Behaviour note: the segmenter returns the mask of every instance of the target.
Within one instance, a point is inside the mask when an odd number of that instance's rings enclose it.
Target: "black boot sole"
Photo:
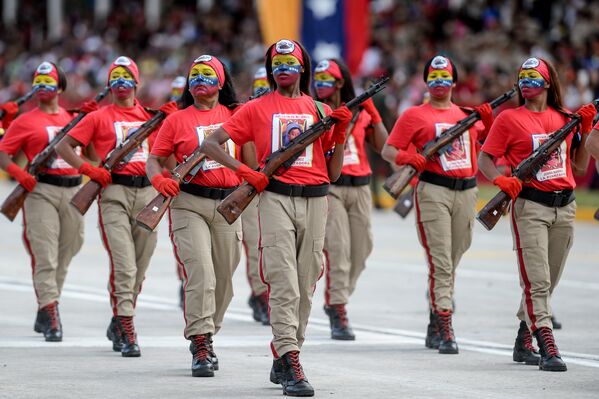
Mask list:
[[[442,354],[459,354],[459,349],[457,348],[442,348],[440,345],[439,349],[439,353]]]
[[[523,363],[526,365],[533,365],[538,366],[540,361],[540,357],[535,357],[533,361],[533,359],[526,356],[517,352],[513,352],[513,361],[519,363]]]
[[[211,370],[207,369],[208,370],[192,370],[192,376],[195,377],[214,377],[214,369]]]
[[[539,370],[543,371],[556,372],[563,372],[567,371],[567,367],[564,363],[563,365],[555,366],[549,366],[539,365]]]
[[[435,349],[439,349],[439,348],[440,342],[434,343],[430,340],[426,339],[425,342],[425,346],[426,348]]]
[[[296,397],[313,397],[314,395],[314,391],[310,392],[288,392],[284,387],[283,389],[283,394],[287,396]]]
[[[48,342],[62,342],[62,337],[45,337],[45,341]]]
[[[355,336],[335,336],[331,335],[331,339],[335,340],[348,341],[355,341]]]

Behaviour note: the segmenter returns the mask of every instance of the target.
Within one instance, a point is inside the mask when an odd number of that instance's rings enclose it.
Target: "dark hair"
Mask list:
[[[344,83],[340,90],[340,99],[341,103],[346,103],[356,97],[355,91],[351,75],[349,70],[345,63],[344,64],[341,60],[334,58],[328,60],[335,62],[339,67]]]
[[[458,79],[458,71],[453,61],[448,57],[444,55],[440,54],[438,54],[431,58],[425,65],[423,71],[423,79],[425,83],[427,80],[428,75],[428,71],[433,59],[439,55],[449,60],[450,64],[452,67],[452,75],[453,83],[457,83]]]
[[[231,107],[239,103],[238,102],[232,78],[230,73],[227,67],[222,63],[224,72],[224,82],[223,87],[219,90],[218,102],[224,106]],[[189,87],[189,80],[187,80],[185,88],[181,97],[178,101],[179,109],[183,109],[189,106],[194,104],[194,99],[190,92]]]
[[[564,107],[562,97],[562,91],[557,72],[554,66],[549,62],[543,58],[539,58],[539,60],[545,63],[548,67],[550,80],[549,84],[549,88],[547,90],[547,104],[559,112],[565,114],[569,114]],[[519,85],[518,85],[518,101],[520,106],[525,104],[525,100],[521,92]],[[516,80],[517,82],[519,79],[519,68]]]
[[[310,95],[311,77],[312,70],[311,63],[311,59],[308,52],[300,42],[292,41],[299,46],[302,52],[302,59],[304,71],[301,75],[300,80],[300,91],[306,95]],[[276,43],[274,43],[266,50],[265,63],[265,68],[267,72],[267,79],[272,91],[276,90],[277,86],[273,76],[272,69],[272,57],[271,52]]]

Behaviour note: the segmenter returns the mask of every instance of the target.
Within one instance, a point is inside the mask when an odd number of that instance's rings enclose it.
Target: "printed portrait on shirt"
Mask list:
[[[309,128],[313,123],[313,116],[308,114],[273,114],[272,137],[272,146],[271,150],[274,152],[280,148],[288,145],[291,141]],[[313,158],[313,146],[311,143],[297,159],[292,166],[296,166],[311,167]]]
[[[567,144],[564,140],[559,148],[552,153],[549,159],[536,174],[536,179],[539,181],[543,181],[565,177],[567,176],[566,163]],[[549,138],[549,135],[545,134],[532,134],[533,146],[533,150],[535,150]]]
[[[50,169],[72,169],[73,167],[62,159],[59,155],[55,154],[50,160],[47,166]],[[51,142],[59,131],[64,127],[60,126],[46,126],[46,130],[48,135],[48,142]],[[81,147],[76,147],[75,151],[77,155],[81,155]]]
[[[472,167],[470,144],[470,136],[467,129],[462,135],[455,139],[450,145],[446,152],[440,156],[441,165],[444,171],[448,171],[462,169],[468,169]],[[449,128],[453,127],[453,124],[445,123],[435,123],[436,135],[438,137]]]
[[[116,146],[118,146],[134,133],[144,122],[142,121],[136,121],[132,122],[128,121],[122,121],[118,122],[114,122],[113,124],[116,136]],[[147,140],[144,140],[141,146],[137,148],[127,155],[117,168],[123,168],[127,163],[134,162],[146,162],[149,154],[149,148]]]
[[[222,124],[222,123],[205,126],[196,126],[196,132],[198,136],[198,145],[202,144],[204,140],[217,130]],[[222,147],[231,157],[236,158],[235,145],[231,139],[230,139],[221,145]],[[202,166],[202,170],[205,171],[211,170],[224,167],[219,163],[210,159],[206,159]]]
[[[344,156],[343,165],[354,165],[360,163],[358,152],[355,139],[353,135],[349,135],[346,142],[344,149]]]

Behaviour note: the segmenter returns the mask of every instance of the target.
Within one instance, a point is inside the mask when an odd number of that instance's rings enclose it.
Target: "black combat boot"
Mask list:
[[[122,338],[122,342],[121,353],[122,357],[140,357],[141,353],[140,348],[137,342],[137,336],[136,334],[132,316],[117,316],[117,319],[119,331]]]
[[[539,347],[540,356],[539,369],[546,371],[567,371],[567,367],[560,355],[553,336],[552,330],[547,327],[542,327],[533,333]]]
[[[191,341],[190,350],[193,356],[192,359],[192,376],[197,377],[214,377],[214,366],[213,366],[210,354],[210,334],[203,334],[201,335],[195,335],[190,337]]]
[[[213,367],[215,371],[219,370],[219,362],[216,354],[213,347],[213,341],[212,334],[209,334],[208,351],[209,349],[209,357],[212,363]]]
[[[291,351],[281,357],[283,368],[284,378],[281,382],[283,387],[283,391],[285,395],[299,397],[309,397],[314,396],[314,390],[306,378],[299,360],[299,351]]]
[[[185,283],[181,282],[179,293],[179,305],[182,310],[184,310],[184,299],[185,297],[184,284]]]
[[[562,329],[562,323],[558,321],[554,315],[553,316],[552,314],[551,319],[553,325],[553,329],[556,330]]]
[[[531,333],[527,326],[526,322],[521,321],[513,350],[513,361],[518,362],[523,362],[527,365],[538,365],[539,363],[540,357],[533,344]]]
[[[266,326],[269,326],[270,324],[269,306],[268,299],[268,292],[265,291],[265,292],[259,295],[259,307],[260,305],[262,311],[261,314],[261,323]]]
[[[278,358],[280,359],[275,359],[273,360],[273,364],[270,373],[270,381],[275,384],[282,384],[282,383],[285,379],[283,364],[282,358]]]
[[[253,318],[256,322],[262,322],[262,309],[259,302],[259,295],[251,295],[248,301],[249,305],[252,310],[252,314]]]
[[[355,335],[351,327],[350,327],[344,303],[330,306],[325,305],[324,308],[325,313],[329,316],[331,332],[331,338],[337,340],[355,340]]]
[[[107,329],[106,334],[108,340],[112,341],[113,347],[113,351],[117,352],[121,352],[122,346],[122,337],[118,326],[117,317],[113,316],[109,325]]]
[[[444,354],[458,354],[459,352],[452,325],[452,311],[444,311],[437,313],[440,336],[439,353]]]
[[[47,305],[40,309],[40,323],[39,327],[41,327],[42,331],[47,342],[61,342],[63,337],[62,327],[60,319],[59,311],[57,302],[54,302],[48,305]]]
[[[34,323],[34,331],[38,333],[43,333],[45,320],[44,321],[45,312],[42,312],[41,309],[38,309],[35,322]]]
[[[427,333],[425,341],[425,347],[433,349],[439,349],[441,339],[439,331],[438,320],[438,316],[430,310],[429,317],[429,323],[427,327]]]

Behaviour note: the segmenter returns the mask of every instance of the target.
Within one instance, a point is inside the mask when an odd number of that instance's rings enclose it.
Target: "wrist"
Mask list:
[[[7,173],[14,177],[23,171],[16,163],[12,162],[11,162],[5,169]]]

